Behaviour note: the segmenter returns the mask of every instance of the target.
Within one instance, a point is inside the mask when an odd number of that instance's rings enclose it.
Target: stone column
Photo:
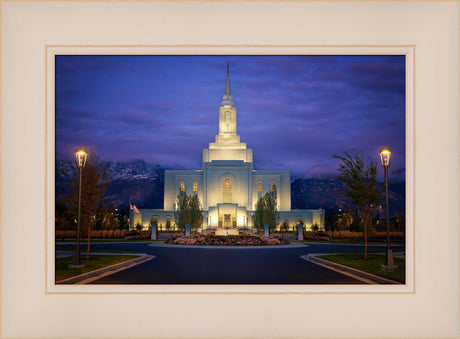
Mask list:
[[[270,225],[266,224],[264,226],[264,236],[268,237],[269,235],[269,226]]]
[[[303,223],[299,223],[301,224],[298,224],[298,240],[304,240],[303,231]]]
[[[185,234],[186,236],[190,236],[191,231],[190,233],[190,231],[191,227],[190,229],[190,224],[186,224],[185,227]]]

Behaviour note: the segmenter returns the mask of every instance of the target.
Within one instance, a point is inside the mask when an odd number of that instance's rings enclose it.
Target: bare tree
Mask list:
[[[343,155],[335,155],[334,158],[340,160],[339,167],[340,174],[338,178],[344,183],[345,187],[343,193],[348,200],[358,211],[358,215],[363,218],[364,228],[364,242],[365,246],[364,253],[364,259],[367,259],[367,234],[368,228],[371,224],[373,216],[382,197],[382,188],[377,182],[377,163],[369,159],[365,160],[363,155],[359,152],[350,153],[345,151]]]
[[[96,212],[98,208],[108,214],[107,202],[106,204],[103,199],[107,189],[111,182],[112,174],[110,169],[107,163],[100,160],[98,156],[93,152],[89,152],[86,164],[82,171],[82,194],[81,198],[82,212],[82,225],[87,231],[88,244],[87,249],[87,259],[89,259],[91,235],[91,229],[96,219]],[[69,200],[69,204],[76,210],[76,206],[78,206],[78,196],[79,174],[79,167],[74,163],[69,174],[69,184],[73,186],[74,190]]]

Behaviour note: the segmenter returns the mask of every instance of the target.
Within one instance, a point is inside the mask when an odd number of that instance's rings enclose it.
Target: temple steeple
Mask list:
[[[237,133],[237,109],[233,101],[230,87],[229,66],[227,62],[227,68],[225,90],[222,102],[219,108],[219,130],[214,142],[209,143],[209,148],[203,150],[203,167],[207,163],[224,160],[238,161],[242,161],[249,164],[252,169],[253,156],[252,149],[248,149],[246,143],[240,142],[240,137]]]
[[[235,106],[234,105],[234,103],[233,98],[231,94],[230,80],[229,73],[229,64],[227,61],[227,68],[226,79],[225,90],[222,102],[221,103],[222,106],[227,105]]]

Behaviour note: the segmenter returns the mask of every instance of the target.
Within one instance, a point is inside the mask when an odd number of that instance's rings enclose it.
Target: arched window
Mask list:
[[[257,186],[257,190],[258,192],[262,192],[262,187],[263,189],[262,184],[262,182],[258,182]]]
[[[232,203],[232,179],[230,178],[225,178],[223,181],[223,203]]]
[[[195,181],[193,184],[193,192],[197,192],[197,184]]]
[[[186,183],[182,182],[180,184],[180,192],[185,192],[185,184]]]
[[[276,192],[276,186],[274,182],[271,182],[270,187],[270,191],[272,192]]]
[[[232,193],[232,182],[231,178],[228,178],[224,179],[223,183],[223,187],[224,193]]]

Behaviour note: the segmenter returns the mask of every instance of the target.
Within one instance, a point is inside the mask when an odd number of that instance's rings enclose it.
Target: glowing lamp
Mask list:
[[[391,150],[389,149],[383,149],[379,151],[381,152],[380,153],[381,163],[383,167],[388,167],[390,163],[391,154]]]
[[[388,181],[388,168],[390,163],[391,153],[391,149],[381,149],[380,152],[381,163],[384,169],[385,181],[385,191],[386,213],[386,217],[387,239],[387,248],[384,267],[388,269],[393,269],[397,267],[394,263],[390,242],[389,216],[389,204]]]
[[[80,252],[80,227],[81,209],[81,205],[82,173],[82,168],[85,166],[87,157],[87,152],[83,149],[75,151],[76,161],[77,165],[79,169],[79,184],[78,207],[77,231],[76,238],[76,246],[73,257],[72,261],[72,265],[69,265],[70,268],[77,268],[82,267],[81,263]]]
[[[76,162],[79,168],[83,168],[85,166],[87,157],[87,152],[84,150],[77,150],[75,154],[76,156]]]

